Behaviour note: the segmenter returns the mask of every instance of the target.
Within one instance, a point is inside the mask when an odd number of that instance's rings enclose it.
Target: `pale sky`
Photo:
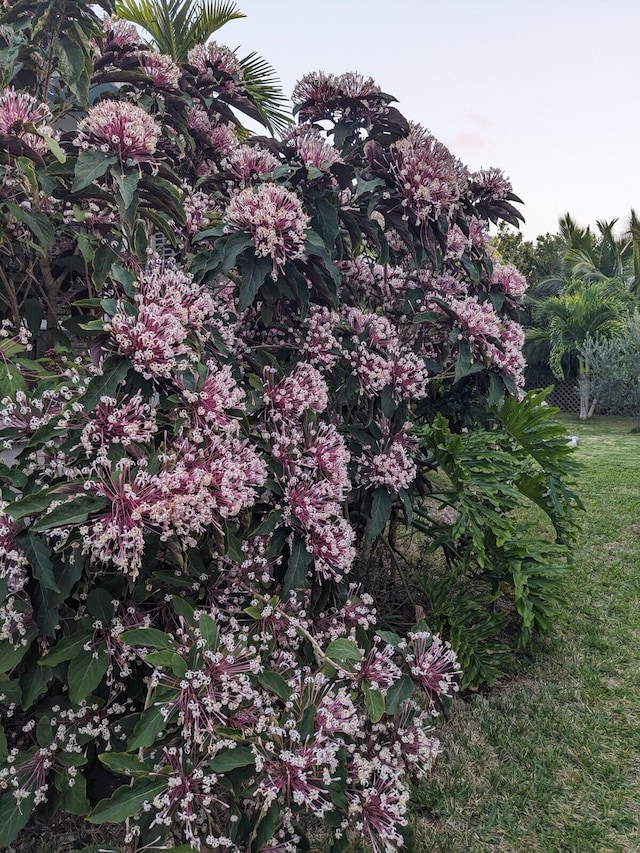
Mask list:
[[[395,96],[404,116],[425,126],[471,169],[496,166],[503,170],[524,202],[525,237],[556,231],[559,217],[568,210],[582,226],[618,217],[625,224],[632,206],[640,212],[640,108],[637,97],[640,81],[640,0],[313,0],[236,0],[248,18],[228,24],[213,37],[244,54],[256,50],[276,68],[287,96],[302,75],[315,69],[335,73],[358,71],[373,78],[383,90]]]

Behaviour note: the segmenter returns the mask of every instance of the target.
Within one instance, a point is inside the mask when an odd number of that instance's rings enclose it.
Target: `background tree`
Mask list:
[[[527,331],[527,352],[539,347],[548,347],[550,366],[555,376],[564,379],[570,357],[577,357],[581,419],[590,418],[597,402],[592,396],[590,359],[584,348],[587,339],[610,338],[620,334],[624,316],[629,311],[630,300],[622,284],[614,290],[610,281],[600,281],[589,284],[575,282],[559,296],[552,296],[536,304],[533,313],[535,326]]]
[[[600,411],[633,416],[637,420],[636,430],[640,429],[640,312],[636,308],[631,315],[624,319],[619,334],[612,338],[587,338],[580,349],[580,353],[583,359],[590,364],[590,370],[593,396],[597,399],[597,407]]]

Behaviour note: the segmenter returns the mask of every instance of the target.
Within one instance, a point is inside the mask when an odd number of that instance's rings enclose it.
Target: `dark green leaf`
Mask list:
[[[145,802],[150,802],[167,788],[167,779],[147,778],[142,778],[134,781],[131,786],[126,785],[117,789],[111,798],[101,800],[87,818],[90,823],[122,823],[128,818],[138,814],[141,810]]]
[[[380,690],[374,689],[365,683],[363,687],[365,705],[371,722],[375,724],[380,721],[385,711],[385,700]]]
[[[257,257],[254,252],[248,252],[246,257],[242,260],[241,265],[242,278],[238,298],[238,310],[243,311],[252,305],[266,277],[270,272],[272,268],[272,259],[269,257]]]
[[[201,636],[205,641],[207,649],[211,651],[216,651],[218,643],[218,629],[216,623],[209,615],[205,613],[200,618],[199,625]]]
[[[117,163],[117,157],[113,156],[107,156],[102,152],[92,149],[86,149],[79,153],[75,166],[74,174],[75,178],[72,188],[72,193],[77,193],[91,185],[94,181],[101,177],[106,173],[110,166]]]
[[[282,701],[287,702],[291,696],[292,691],[283,677],[279,674],[268,670],[265,670],[256,676],[257,681],[267,690],[277,695]]]
[[[343,663],[349,661],[359,662],[362,658],[362,654],[356,643],[345,638],[336,638],[330,642],[324,653],[327,658],[338,663]]]
[[[103,396],[114,397],[118,387],[126,378],[131,366],[129,361],[118,356],[111,356],[104,361],[102,374],[92,379],[88,389],[81,401],[84,407],[85,412],[91,412]]]
[[[70,662],[67,675],[69,690],[69,697],[72,703],[77,704],[91,694],[99,685],[107,671],[109,660],[106,652],[104,643],[100,643],[94,650],[79,658],[76,658]]]
[[[149,747],[153,745],[158,735],[165,729],[167,724],[163,715],[161,705],[153,705],[142,712],[131,736],[128,740],[127,747],[128,751],[134,751],[143,747]]]
[[[136,774],[149,772],[149,767],[135,755],[127,753],[105,752],[98,755],[99,761],[113,772],[125,775]]]
[[[322,238],[329,249],[333,248],[339,229],[337,207],[326,198],[321,197],[316,199],[313,206],[314,212],[312,220],[312,227]]]
[[[43,658],[38,662],[42,666],[55,666],[60,663],[66,661],[73,660],[81,655],[85,656],[89,653],[84,652],[84,645],[93,637],[93,632],[82,629],[80,631],[64,638]]]
[[[255,764],[255,757],[251,747],[235,747],[237,748],[223,750],[214,757],[208,764],[210,770],[214,773],[219,774],[223,774],[235,769],[248,766]]]
[[[100,291],[110,271],[112,265],[117,258],[117,254],[105,239],[96,249],[93,258],[93,280],[95,287]],[[101,377],[97,377],[93,382],[99,382]],[[126,364],[123,360],[119,362]]]
[[[371,515],[368,522],[367,529],[367,537],[371,540],[375,539],[384,529],[389,519],[391,513],[392,505],[391,497],[388,491],[383,487],[379,487],[372,493]]]
[[[60,804],[63,811],[72,815],[86,816],[90,810],[90,804],[86,795],[86,779],[83,773],[77,773],[71,786],[70,777],[65,774],[56,776],[55,783],[61,795],[61,799]]]
[[[114,596],[106,589],[102,587],[95,587],[89,592],[86,603],[88,613],[102,622],[103,627],[107,627],[110,623],[113,616],[114,607],[113,602]]]
[[[8,847],[22,829],[26,826],[34,806],[34,794],[30,793],[27,797],[21,800],[19,806],[11,790],[3,795],[0,801],[0,848],[4,849]]]
[[[128,210],[131,206],[134,200],[140,177],[139,171],[135,170],[125,174],[112,172],[118,191],[119,199],[121,200],[123,209]]]
[[[45,249],[51,248],[54,238],[54,230],[53,225],[48,216],[39,212],[33,212],[25,210],[14,202],[5,202],[8,208],[16,219],[24,224],[31,230],[38,241]]]
[[[387,691],[386,700],[386,713],[390,715],[396,714],[402,704],[412,696],[414,688],[414,684],[411,678],[404,674],[400,679],[392,684]]]
[[[286,599],[290,591],[302,587],[306,581],[307,571],[312,559],[311,553],[307,550],[305,542],[301,537],[296,535],[293,540],[286,573],[284,579],[282,593],[282,598]]]
[[[0,695],[3,699],[0,699],[0,706],[5,706],[11,704],[20,704],[22,697],[22,691],[20,683],[17,680],[8,678],[6,675],[0,675]]]
[[[39,518],[30,529],[34,531],[47,531],[59,527],[64,527],[84,523],[90,514],[106,509],[109,505],[108,499],[83,493],[58,506],[49,513]]]
[[[129,645],[150,648],[174,650],[176,646],[175,641],[167,634],[155,628],[149,627],[147,628],[139,628],[133,629],[123,632],[119,635],[119,640]]]
[[[34,576],[43,588],[51,590],[55,592],[60,592],[56,582],[50,557],[51,553],[51,548],[43,540],[36,536],[32,532],[28,532],[23,536],[19,537],[20,543],[28,558],[32,568]]]

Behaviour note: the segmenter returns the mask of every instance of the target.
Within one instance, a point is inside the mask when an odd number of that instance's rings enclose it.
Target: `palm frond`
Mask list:
[[[254,102],[263,122],[272,133],[282,134],[291,125],[289,102],[283,93],[281,85],[276,73],[270,64],[257,53],[253,52],[239,60],[243,76],[244,85],[248,95]]]
[[[631,282],[630,288],[632,292],[637,293],[640,288],[640,221],[637,216],[635,210],[631,209],[628,232],[630,236],[632,245],[632,270],[633,278]]]
[[[232,0],[116,0],[115,13],[117,17],[130,21],[143,29],[160,52],[169,55],[177,62],[184,62],[190,49],[204,42],[218,29],[233,20],[245,17]]]

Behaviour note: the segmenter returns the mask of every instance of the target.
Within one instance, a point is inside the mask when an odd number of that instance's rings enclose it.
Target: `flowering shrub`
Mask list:
[[[411,846],[407,808],[411,781],[427,775],[440,748],[429,724],[458,688],[460,665],[432,596],[402,601],[394,619],[380,613],[370,572],[380,541],[395,559],[387,580],[397,587],[398,528],[415,529],[460,572],[490,573],[517,610],[523,643],[534,629],[549,630],[550,552],[558,564],[567,551],[521,541],[507,514],[520,498],[537,502],[555,523],[560,543],[568,541],[575,497],[565,484],[569,451],[536,397],[518,398],[523,379],[517,307],[524,286],[516,273],[494,264],[486,242],[488,220],[518,221],[510,185],[497,170],[471,175],[430,133],[409,125],[374,82],[357,74],[307,76],[294,90],[299,123],[283,140],[239,140],[239,115],[256,113],[233,52],[217,43],[196,48],[181,68],[139,45],[135,28],[95,15],[92,4],[5,3],[0,38],[11,61],[0,95],[3,242],[0,425],[4,457],[0,470],[0,687],[3,731],[0,737],[0,846],[9,845],[41,804],[101,824],[119,825],[121,850],[290,851],[308,849],[307,833],[325,832],[324,848],[338,853],[357,842],[376,852]],[[434,472],[447,476],[452,487],[436,494]]]

